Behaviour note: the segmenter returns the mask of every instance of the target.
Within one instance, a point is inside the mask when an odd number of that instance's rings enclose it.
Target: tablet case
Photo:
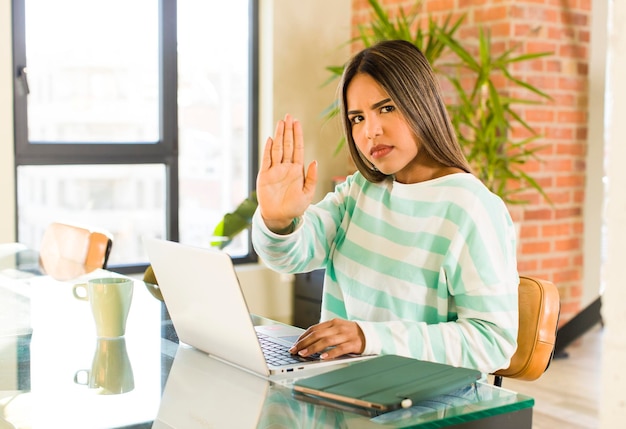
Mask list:
[[[358,362],[342,368],[307,378],[296,380],[293,386],[294,396],[297,398],[362,412],[369,415],[375,415],[401,408],[408,408],[417,402],[450,392],[471,384],[483,376],[479,370],[456,367],[394,355],[383,355],[364,361]]]

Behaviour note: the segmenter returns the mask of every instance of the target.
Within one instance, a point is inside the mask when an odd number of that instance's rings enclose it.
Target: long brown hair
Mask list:
[[[429,63],[421,51],[409,42],[400,39],[380,42],[357,53],[346,65],[340,84],[340,106],[344,130],[350,153],[357,168],[369,181],[380,182],[389,176],[375,169],[371,163],[362,156],[355,143],[352,134],[352,125],[347,114],[347,89],[353,78],[360,73],[368,74],[384,89],[400,111],[420,143],[420,148],[424,150],[436,161],[445,166],[458,168],[468,172],[472,171],[457,140],[454,129],[449,118],[438,81]]]

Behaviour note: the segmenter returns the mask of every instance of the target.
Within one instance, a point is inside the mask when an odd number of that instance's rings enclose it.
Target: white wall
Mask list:
[[[0,0],[0,58],[3,58],[0,62],[0,243],[15,242],[15,200],[13,126],[12,68],[12,41],[11,33],[12,29],[11,8],[11,0]]]
[[[626,376],[623,365],[626,360],[626,336],[623,331],[626,324],[626,314],[624,307],[626,300],[626,289],[624,285],[624,264],[626,235],[626,171],[624,164],[626,157],[626,122],[623,117],[626,110],[626,83],[623,78],[626,66],[626,4],[623,0],[613,0],[609,2],[608,15],[607,72],[606,84],[605,125],[606,174],[608,179],[605,191],[605,207],[603,213],[607,228],[606,261],[602,268],[602,277],[604,289],[602,313],[604,322],[604,334],[602,376],[603,384],[600,413],[601,428],[623,427],[626,414]]]
[[[347,61],[350,52],[347,46],[339,47],[350,38],[351,0],[270,0],[261,2],[261,49],[260,148],[261,152],[268,136],[272,136],[276,121],[289,113],[302,122],[305,141],[305,162],[318,161],[318,186],[316,192],[316,200],[321,199],[332,187],[332,177],[346,173],[346,151],[334,157],[335,147],[342,135],[339,122],[325,123],[321,114],[336,96],[336,84],[321,86],[331,76],[324,68],[330,65],[339,65]],[[281,276],[262,267],[248,266],[237,269],[251,312],[283,321],[292,321],[292,276]]]
[[[583,289],[582,308],[596,299],[601,292],[602,236],[602,211],[604,195],[603,177],[605,173],[604,168],[604,115],[606,60],[607,51],[606,47],[607,39],[607,1],[593,1],[592,6],[591,39],[589,74],[588,141],[586,163],[587,175],[586,180],[583,219],[585,228],[584,233]]]
[[[305,163],[317,159],[319,179],[315,200],[321,199],[332,187],[332,176],[345,174],[347,169],[346,152],[332,156],[342,134],[339,120],[326,123],[320,114],[335,99],[337,83],[322,86],[331,75],[324,67],[340,65],[346,62],[350,54],[349,47],[343,44],[351,38],[351,0],[270,0],[261,2],[267,31],[272,30],[272,35],[266,33],[261,54],[264,60],[262,74],[263,81],[261,115],[261,146],[263,146],[267,137],[272,135],[276,121],[283,118],[287,112],[302,122],[305,141]]]

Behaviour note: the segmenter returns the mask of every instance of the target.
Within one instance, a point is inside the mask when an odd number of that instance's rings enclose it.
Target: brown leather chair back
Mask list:
[[[518,346],[508,368],[495,371],[495,385],[501,385],[503,377],[513,378],[530,381],[534,380],[540,377],[548,367],[553,356],[556,339],[556,334],[560,312],[560,302],[558,290],[554,284],[548,281],[530,277],[520,276],[519,292],[519,319]]]
[[[42,270],[55,279],[64,281],[72,279],[100,268],[105,268],[108,260],[112,245],[112,235],[105,230],[96,230],[86,227],[55,222],[47,228],[42,239],[39,252],[39,260]]]

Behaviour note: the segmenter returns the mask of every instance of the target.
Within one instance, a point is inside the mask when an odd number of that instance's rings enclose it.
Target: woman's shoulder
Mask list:
[[[351,186],[355,185],[362,186],[366,183],[370,183],[365,178],[359,171],[356,171],[352,173],[347,175],[340,185],[344,185]]]
[[[343,182],[336,186],[336,191],[344,195],[355,197],[359,195],[368,196],[375,199],[392,197],[399,197],[411,200],[427,200],[448,201],[464,205],[479,201],[486,205],[497,204],[503,204],[501,199],[487,188],[480,179],[470,173],[458,173],[446,175],[427,181],[409,184],[405,184],[394,181],[391,177],[380,182],[372,182],[366,179],[359,171],[347,176]]]
[[[473,192],[484,193],[489,191],[486,187],[477,177],[472,174],[463,172],[451,174],[420,182],[407,184],[393,181],[394,192],[421,194],[422,193],[438,193],[443,191],[450,192]]]
[[[450,205],[459,206],[469,210],[474,206],[480,205],[490,207],[503,207],[504,205],[500,197],[493,193],[475,176],[469,173],[457,173],[439,177],[435,179],[408,185],[394,182],[393,187],[393,194],[398,197],[423,202],[428,202],[440,205]]]
[[[474,175],[470,173],[463,172],[459,173],[449,174],[430,181],[428,182],[433,186],[448,186],[461,188],[465,189],[480,190],[487,190],[486,186]]]
[[[481,180],[471,173],[459,173],[455,174],[452,174],[433,180],[432,186],[446,188],[452,191],[456,189],[461,193],[469,192],[469,195],[473,195],[482,198],[492,198],[499,199],[499,197],[490,190]]]
[[[470,173],[465,174],[457,174],[450,178],[449,184],[457,189],[457,192],[446,192],[451,194],[451,203],[457,206],[467,213],[472,213],[471,219],[475,222],[487,222],[494,225],[503,219],[507,219],[506,223],[510,223],[510,214],[508,208],[502,198],[493,192],[478,178]]]
[[[357,193],[369,192],[373,190],[380,189],[388,189],[391,182],[391,180],[385,180],[381,182],[372,182],[368,180],[358,171],[357,171],[347,176],[341,183],[340,183],[335,187],[338,189],[348,190],[352,193],[356,192]]]

